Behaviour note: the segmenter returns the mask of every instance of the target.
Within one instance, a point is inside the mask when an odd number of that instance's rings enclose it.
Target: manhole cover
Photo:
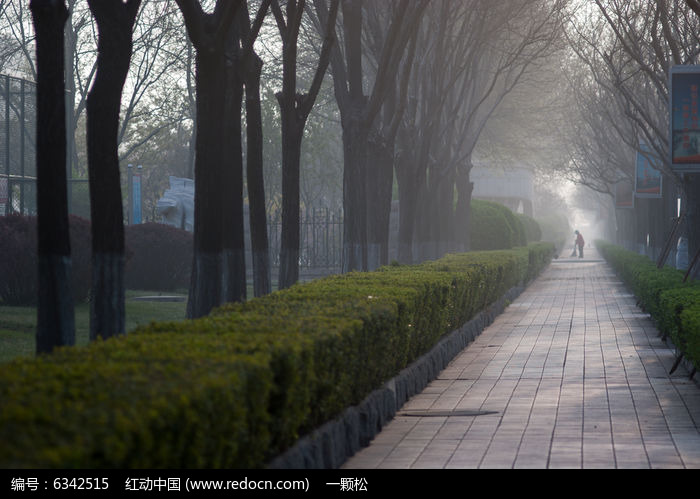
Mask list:
[[[421,417],[455,417],[459,416],[464,417],[470,417],[493,414],[497,414],[499,411],[477,410],[451,410],[453,411],[445,410],[414,410],[410,411],[401,411],[397,414],[398,416]]]

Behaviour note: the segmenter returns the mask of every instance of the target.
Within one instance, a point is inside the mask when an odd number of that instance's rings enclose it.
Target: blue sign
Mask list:
[[[130,222],[133,224],[142,224],[141,201],[141,175],[135,173],[132,177],[132,208],[133,220]]]

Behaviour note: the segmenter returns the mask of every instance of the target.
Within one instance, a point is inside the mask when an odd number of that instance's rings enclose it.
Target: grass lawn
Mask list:
[[[36,348],[35,338],[36,330],[37,316],[36,307],[27,307],[5,306],[0,305],[0,364],[21,356],[34,356]],[[174,295],[186,297],[186,293],[169,293],[142,291],[126,291],[126,328],[127,332],[132,330],[138,326],[155,321],[181,320],[185,318],[186,302],[135,301],[134,298],[141,296]],[[76,345],[87,345],[89,336],[89,305],[85,303],[75,305],[76,339]]]

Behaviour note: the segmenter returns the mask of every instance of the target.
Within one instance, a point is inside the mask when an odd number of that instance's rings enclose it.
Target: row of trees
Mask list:
[[[246,299],[243,221],[245,195],[249,204],[256,296],[271,291],[263,165],[263,134],[260,90],[263,61],[256,39],[273,18],[282,50],[282,78],[278,98],[282,140],[282,241],[279,288],[288,287],[298,280],[300,159],[305,127],[321,89],[325,73],[330,73],[342,130],[343,158],[344,270],[370,270],[388,262],[389,216],[395,177],[400,205],[399,260],[406,262],[438,257],[448,251],[469,249],[468,224],[472,185],[468,178],[476,145],[491,116],[512,91],[537,72],[561,46],[568,5],[564,0],[514,0],[503,5],[483,0],[397,0],[386,2],[355,0],[260,0],[175,1],[189,39],[183,41],[170,17],[171,2],[131,0],[90,0],[87,4],[98,34],[97,51],[85,100],[87,149],[93,234],[91,339],[124,333],[124,245],[119,172],[120,150],[124,159],[125,122],[137,115],[139,95],[151,110],[168,103],[146,98],[148,81],[172,74],[176,65],[152,64],[158,50],[171,52],[177,47],[178,60],[194,60],[195,73],[185,86],[173,86],[196,105],[193,147],[195,189],[194,265],[188,304],[188,317],[202,316],[221,303]],[[62,47],[76,45],[75,23],[67,31],[65,22],[79,11],[77,3],[52,0],[30,1],[36,34],[36,78],[39,85],[39,149],[48,154],[39,158],[39,215],[42,233],[52,234],[39,249],[49,263],[42,275],[56,282],[41,289],[57,291],[40,304],[41,352],[70,341],[71,321],[48,320],[72,308],[59,299],[70,256],[67,240],[65,198],[65,166],[48,160],[61,156],[66,134],[53,124],[62,120],[75,128],[74,107],[55,97],[63,90],[64,61]],[[135,63],[142,78],[125,82]],[[85,64],[77,50],[70,49],[72,63]],[[302,51],[299,47],[301,32],[310,40]],[[299,62],[312,69],[300,75]],[[156,36],[164,32],[173,34],[171,39]]]
[[[663,199],[637,199],[636,210],[616,210],[619,237],[638,247],[648,245],[656,249],[656,256],[669,237],[673,221],[677,216],[677,198],[681,198],[681,206],[686,218],[685,231],[689,244],[689,255],[694,255],[700,247],[700,174],[680,174],[672,169],[669,160],[669,70],[674,65],[698,64],[700,3],[694,2],[597,0],[591,4],[581,7],[567,31],[570,46],[575,54],[567,69],[573,104],[573,118],[561,135],[568,138],[569,160],[564,165],[569,178],[613,199],[615,186],[618,181],[634,182],[636,153],[640,151],[663,172]]]

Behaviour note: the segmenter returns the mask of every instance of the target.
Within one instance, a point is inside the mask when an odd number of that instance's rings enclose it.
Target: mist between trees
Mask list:
[[[153,207],[172,175],[195,179],[194,255],[187,316],[200,317],[224,302],[246,300],[246,269],[253,269],[255,296],[272,292],[267,217],[281,217],[278,288],[291,287],[299,278],[301,210],[314,207],[343,212],[342,271],[373,270],[390,262],[412,263],[470,249],[471,168],[476,164],[495,169],[524,165],[535,173],[534,217],[567,216],[576,208],[593,211],[604,233],[621,240],[645,237],[660,246],[678,196],[687,208],[687,232],[691,253],[697,246],[697,175],[678,176],[667,163],[667,71],[671,64],[694,63],[698,52],[696,2],[533,0],[217,0],[4,1],[0,6],[0,72],[38,82],[37,154],[38,206],[43,277],[53,282],[39,312],[67,317],[61,330],[45,331],[40,351],[71,341],[69,304],[59,299],[70,259],[64,179],[89,177],[93,249],[92,338],[124,334],[124,259],[122,185],[127,163],[144,164],[146,218],[156,218]],[[629,224],[629,217],[645,218],[640,212],[615,210],[614,185],[634,173],[634,157],[642,138],[662,170],[668,195],[644,213],[661,213],[656,222]],[[245,216],[250,229],[251,261],[245,261]],[[391,204],[398,205],[398,222],[390,227]],[[397,241],[395,253],[389,254],[390,236]],[[637,235],[624,232],[634,225]]]

